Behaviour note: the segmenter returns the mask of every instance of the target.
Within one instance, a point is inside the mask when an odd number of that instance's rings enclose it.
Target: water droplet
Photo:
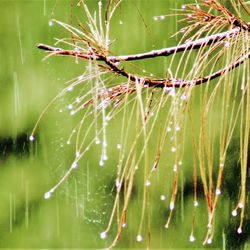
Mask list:
[[[242,233],[242,230],[240,226],[237,230],[237,233],[240,234]]]
[[[122,25],[123,23],[123,21],[121,20],[119,20],[119,24]]]
[[[187,95],[184,94],[181,96],[181,100],[187,100],[188,99]]]
[[[66,107],[70,110],[74,107],[72,106],[74,105],[70,104]]]
[[[207,244],[211,244],[212,243],[212,239],[210,238],[207,239]]]
[[[74,115],[76,113],[73,109],[70,113],[70,115]]]
[[[116,183],[115,184],[118,189],[120,187],[120,183],[119,179],[116,179]]]
[[[106,141],[103,141],[103,147],[106,148],[108,144],[107,143]]]
[[[152,185],[150,184],[152,183],[148,180],[147,179],[145,185],[148,186]]]
[[[233,217],[237,216],[237,211],[235,210],[232,211],[232,216],[235,216]]]
[[[61,113],[64,111],[61,109],[58,111]]]
[[[174,173],[175,172],[177,171],[177,166],[178,165],[174,164],[173,169]]]
[[[81,74],[78,78],[79,81],[82,81],[84,78],[83,74],[82,76]]]
[[[122,147],[122,145],[121,144],[117,144],[117,149],[121,149]]]
[[[122,228],[125,228],[126,227],[126,223],[123,223],[122,226]]]
[[[196,9],[198,10],[202,9],[201,8],[199,4],[196,4]]]
[[[170,203],[170,210],[173,210],[175,206],[174,202],[172,200]]]
[[[54,22],[52,20],[48,22],[49,26],[53,26]]]
[[[186,29],[184,28],[183,28],[179,31],[183,34],[187,33],[186,32]]]
[[[216,195],[220,195],[221,194],[221,190],[220,189],[216,189]]]
[[[178,125],[176,125],[175,129],[176,131],[180,131],[180,126]]]
[[[101,234],[100,232],[100,237],[101,239],[105,239],[107,237],[107,233],[106,232],[102,232]]]
[[[160,198],[162,201],[166,200],[166,196],[165,195],[161,195]]]
[[[171,150],[172,152],[176,152],[176,147],[172,147]]]
[[[194,201],[194,205],[196,208],[199,204],[198,201]]]
[[[100,141],[97,137],[95,140],[95,144],[100,144]]]
[[[100,167],[104,166],[104,161],[101,159],[99,162],[99,166],[102,166]]]
[[[76,153],[76,157],[79,158],[80,156],[80,151],[77,151]]]
[[[69,86],[67,89],[68,92],[69,90],[69,92],[73,90],[74,89],[73,86]]]
[[[30,141],[34,141],[35,139],[35,138],[32,134],[29,138]]]
[[[44,195],[44,199],[50,199],[52,194],[52,192],[50,191],[46,192]]]
[[[76,169],[78,167],[78,163],[77,162],[73,162],[71,167],[74,169]]]
[[[190,235],[189,240],[191,242],[193,242],[197,239],[192,235]]]
[[[183,4],[182,6],[182,10],[186,10],[186,5]]]
[[[98,4],[99,7],[101,8],[103,6],[102,1],[99,1]]]
[[[102,159],[105,161],[109,160],[108,159],[107,155],[105,155],[107,154],[103,155]]]
[[[224,44],[225,47],[228,48],[230,47],[230,42],[226,41]]]
[[[166,16],[162,16],[164,15],[160,16],[160,19],[163,20],[167,17]]]
[[[171,128],[169,127],[167,127],[167,132],[170,132],[171,130]]]
[[[244,206],[244,205],[241,201],[238,205],[240,209],[241,207],[241,210]]]
[[[187,17],[188,19],[192,19],[192,14],[188,14]]]
[[[72,144],[71,143],[69,139],[66,143],[68,145]]]
[[[142,237],[140,234],[138,236],[137,234],[136,240],[139,242],[141,242],[143,238]]]
[[[159,19],[157,18],[159,17],[155,16],[153,17],[154,21],[157,21]]]

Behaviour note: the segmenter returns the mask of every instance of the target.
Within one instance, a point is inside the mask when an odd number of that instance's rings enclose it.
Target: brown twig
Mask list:
[[[202,47],[222,40],[229,37],[234,36],[238,34],[240,30],[238,27],[233,29],[225,32],[219,33],[202,38],[198,39],[194,41],[190,41],[184,44],[179,45],[174,47],[166,48],[155,50],[149,52],[129,55],[117,56],[108,56],[107,59],[112,62],[114,62],[140,60],[149,58],[153,58],[161,56],[169,56],[176,53],[185,51],[193,49],[197,49]],[[86,59],[89,60],[89,59],[101,61],[104,59],[92,54],[84,54],[79,51],[73,50],[65,50],[61,48],[54,47],[43,44],[39,44],[36,46],[40,49],[52,52],[53,55],[63,55]]]
[[[150,79],[133,75],[132,75],[128,73],[122,68],[122,69],[117,67],[116,64],[108,60],[108,58],[103,57],[103,59],[108,66],[109,66],[111,70],[119,75],[129,78],[130,80],[135,82],[138,78],[144,80],[142,81],[144,85],[149,87],[168,88],[175,88],[191,86],[198,85],[205,83],[219,77],[232,70],[236,68],[246,61],[246,60],[250,58],[250,52],[244,54],[240,57],[233,63],[207,76],[199,78],[195,80],[170,79]]]

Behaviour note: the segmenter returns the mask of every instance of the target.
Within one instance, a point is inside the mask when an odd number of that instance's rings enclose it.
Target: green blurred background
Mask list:
[[[83,10],[76,7],[76,2],[70,1],[38,0],[0,0],[0,7],[0,150],[0,248],[102,248],[109,245],[112,235],[105,240],[100,240],[100,233],[104,229],[109,217],[114,196],[115,171],[112,167],[112,162],[108,161],[109,168],[100,170],[94,147],[87,155],[76,171],[50,200],[44,200],[44,194],[62,175],[72,161],[73,148],[65,145],[68,136],[74,125],[74,121],[65,108],[70,100],[65,96],[53,106],[40,123],[35,143],[30,143],[28,138],[39,115],[48,102],[64,87],[67,81],[81,74],[85,65],[81,63],[76,64],[74,59],[57,57],[42,61],[46,53],[38,50],[35,46],[40,42],[53,45],[55,37],[59,38],[68,37],[67,32],[57,25],[49,26],[49,19],[53,18],[66,22],[75,24],[79,17],[84,23]],[[112,50],[117,54],[135,53],[175,45],[178,38],[168,38],[180,28],[175,16],[159,21],[154,21],[153,16],[172,13],[171,9],[181,8],[181,4],[189,2],[182,0],[125,0],[114,19],[111,34],[116,39]],[[161,204],[159,186],[154,184],[155,200],[151,205],[152,221],[152,248],[202,248],[202,242],[205,236],[207,219],[205,203],[201,201],[197,217],[196,236],[197,240],[193,243],[189,242],[193,207],[192,194],[187,191],[192,189],[192,171],[187,171],[181,177],[182,195],[170,230],[163,227],[167,214],[168,204]],[[228,201],[230,196],[225,193],[217,212],[217,216],[215,240],[211,248],[222,248],[230,245],[240,247],[247,239],[247,233],[240,236],[234,232],[238,224],[230,219],[232,204]],[[138,221],[133,224],[133,217],[139,217],[137,198],[132,198],[128,226],[118,247],[123,248],[144,248],[146,243],[136,243]],[[165,76],[167,60],[157,59],[153,61],[149,60],[138,65],[157,75]],[[109,139],[111,144],[119,135],[119,119],[111,127],[113,139]],[[91,11],[96,8],[98,0],[88,1]],[[232,150],[230,162],[233,166],[238,153]],[[230,179],[235,177],[233,171],[226,182],[230,187]],[[109,155],[117,155],[114,149]],[[138,187],[137,194],[141,191]]]

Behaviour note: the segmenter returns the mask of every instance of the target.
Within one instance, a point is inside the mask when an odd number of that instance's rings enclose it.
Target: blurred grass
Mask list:
[[[17,155],[10,150],[8,155],[4,156],[5,145],[2,144],[3,156],[0,155],[0,184],[0,248],[99,248],[109,244],[100,240],[99,233],[104,229],[107,222],[114,197],[111,191],[114,185],[115,175],[112,157],[116,155],[115,143],[119,135],[120,126],[119,119],[112,123],[108,131],[110,148],[108,167],[100,170],[97,157],[99,149],[94,147],[88,154],[78,170],[48,202],[43,199],[43,195],[62,174],[72,159],[72,148],[61,147],[73,127],[74,121],[69,118],[68,112],[59,113],[59,109],[67,106],[69,101],[66,96],[54,106],[42,121],[39,127],[36,144],[29,145],[28,153]],[[0,52],[0,145],[4,138],[12,138],[15,146],[17,136],[23,133],[27,138],[40,113],[48,102],[63,88],[66,81],[80,74],[83,70],[82,63],[75,64],[73,58],[52,58],[43,62],[44,52],[37,49],[36,44],[41,43],[54,44],[54,37],[62,38],[68,35],[62,28],[48,25],[56,1],[52,0],[23,1],[19,0],[0,0]],[[176,38],[168,39],[178,29],[175,17],[157,22],[153,21],[153,16],[171,13],[170,9],[177,8],[187,1],[161,0],[149,1],[132,0],[125,1],[114,20],[113,27],[111,34],[116,40],[111,50],[116,54],[124,54],[140,52],[176,44]],[[191,195],[186,197],[182,194],[183,203],[178,209],[170,230],[165,230],[164,225],[167,214],[168,204],[160,201],[161,190],[159,186],[164,185],[165,189],[170,191],[171,181],[171,176],[167,181],[158,176],[152,182],[153,194],[153,201],[151,205],[152,226],[152,248],[183,248],[200,247],[205,234],[207,221],[205,204],[201,201],[197,219],[197,241],[193,244],[189,243],[188,238],[190,233],[193,207]],[[127,224],[129,225],[122,238],[119,247],[145,247],[144,243],[136,243],[137,226],[134,222],[134,217],[139,218],[138,202],[141,198],[141,191],[138,185],[133,195]],[[71,1],[58,1],[53,18],[66,22],[70,22],[77,16],[81,16],[81,10],[74,7],[71,11]],[[217,234],[213,247],[222,247],[222,226],[229,213],[229,205],[226,200],[219,209],[220,217]],[[138,65],[160,76],[164,76],[167,64],[165,59],[158,59],[153,62],[150,60]],[[187,150],[184,164],[187,166],[182,177],[183,184],[192,182],[192,163]],[[98,1],[88,1],[94,7]],[[166,165],[166,172],[172,168]],[[118,24],[121,19],[124,24]],[[166,196],[171,194],[167,191]]]

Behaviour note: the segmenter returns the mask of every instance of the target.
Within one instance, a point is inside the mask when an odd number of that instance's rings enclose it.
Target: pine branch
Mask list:
[[[121,69],[116,66],[116,64],[108,60],[108,58],[103,57],[103,59],[107,65],[111,68],[111,70],[119,75],[129,78],[130,80],[135,82],[138,79],[142,79],[145,86],[151,87],[166,88],[175,88],[191,86],[198,85],[202,84],[217,78],[232,70],[236,68],[246,61],[246,60],[250,58],[250,52],[244,54],[240,57],[233,63],[211,74],[204,77],[199,78],[195,80],[170,79],[149,79],[129,74],[123,68]]]
[[[179,52],[187,51],[193,49],[198,49],[204,46],[210,45],[210,44],[221,41],[226,38],[233,36],[235,36],[239,33],[240,29],[235,27],[234,29],[224,32],[215,34],[202,38],[179,45],[174,47],[166,48],[161,49],[143,53],[129,55],[115,56],[108,56],[107,59],[112,62],[114,62],[140,60],[149,58],[153,58],[161,56],[169,56]],[[90,54],[84,54],[78,51],[74,50],[65,50],[61,48],[54,47],[47,45],[43,44],[39,44],[36,46],[40,49],[45,50],[51,52],[51,55],[60,55],[71,56],[84,59],[101,61],[104,59],[96,55]]]

